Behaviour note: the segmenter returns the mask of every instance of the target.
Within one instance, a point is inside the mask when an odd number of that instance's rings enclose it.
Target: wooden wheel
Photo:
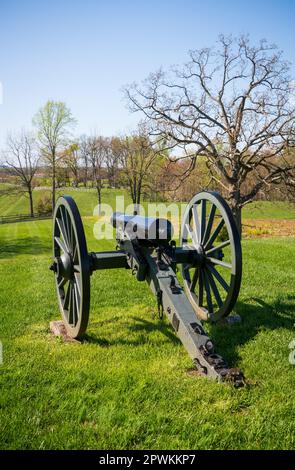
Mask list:
[[[242,256],[240,238],[232,213],[227,203],[217,192],[201,192],[194,196],[188,205],[185,211],[181,229],[180,244],[183,248],[187,245],[194,248],[199,254],[200,265],[196,266],[189,264],[182,264],[182,274],[186,293],[192,305],[200,319],[216,321],[230,313],[234,306],[238,297],[241,282],[242,268]]]
[[[76,338],[82,336],[85,332],[88,324],[90,301],[90,270],[89,259],[84,231],[82,221],[76,204],[72,198],[68,196],[63,196],[58,199],[54,212],[53,219],[53,255],[54,261],[51,268],[55,273],[55,277],[58,300],[61,313],[67,332],[71,337]]]

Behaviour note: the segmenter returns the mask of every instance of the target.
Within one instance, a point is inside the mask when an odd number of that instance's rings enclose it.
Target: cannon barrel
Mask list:
[[[137,215],[129,215],[119,212],[114,212],[111,218],[111,222],[114,228],[124,230],[130,238],[135,238],[152,242],[158,241],[168,242],[172,239],[173,233],[173,226],[169,220],[162,218],[145,217]]]

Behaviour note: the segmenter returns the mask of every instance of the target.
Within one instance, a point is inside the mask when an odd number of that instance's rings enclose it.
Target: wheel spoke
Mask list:
[[[217,302],[219,308],[221,308],[223,304],[223,302],[221,298],[216,284],[212,274],[209,270],[206,270],[206,273],[208,277],[209,283],[215,298]]]
[[[78,252],[77,243],[76,243],[74,248],[73,255],[73,261],[74,263],[78,261]]]
[[[60,233],[62,236],[65,244],[67,248],[68,253],[69,251],[69,242],[66,231],[64,224],[62,219],[59,219],[57,216],[56,220]]]
[[[203,274],[203,276],[204,284],[206,292],[207,305],[209,313],[213,314],[214,313],[213,310],[212,298],[210,290],[210,287],[208,279],[207,274],[204,269]]]
[[[206,248],[211,246],[218,235],[220,231],[224,225],[225,222],[223,218],[222,218],[220,222],[218,224],[214,231],[207,242],[206,241],[205,247],[205,251],[206,249]]]
[[[80,297],[77,286],[75,283],[74,288],[75,300],[76,306],[77,320],[78,320],[80,308]]]
[[[198,206],[194,205],[192,207],[192,216],[194,224],[195,229],[196,239],[197,244],[199,244],[201,239],[200,235],[201,231],[201,228],[197,211],[197,207]]]
[[[223,248],[229,245],[230,245],[230,240],[227,240],[222,243],[206,251],[205,252],[206,256],[207,255]]]
[[[199,242],[201,245],[203,239],[206,225],[206,201],[207,200],[203,199],[201,201],[201,222],[200,231]]]
[[[66,215],[66,210],[64,206],[63,206],[61,207],[60,208],[60,212],[62,221],[65,231],[66,236],[68,241],[69,247],[70,249],[70,241],[69,236],[68,225]]]
[[[196,268],[193,275],[192,281],[190,287],[190,291],[193,292],[194,292],[199,275],[198,268]]]
[[[81,272],[81,268],[79,264],[75,264],[74,267],[74,272],[76,273],[80,273]]]
[[[224,279],[220,274],[215,268],[213,265],[208,264],[207,267],[208,269],[214,276],[224,289],[227,293],[228,292],[230,288],[226,281]]]
[[[58,288],[61,288],[65,286],[68,281],[68,280],[62,277],[60,281],[58,281]]]
[[[232,269],[232,265],[229,263],[224,262],[218,259],[211,257],[206,257],[206,260],[216,265],[216,264],[226,268],[228,269]]]
[[[68,212],[67,211],[66,216],[68,220],[69,235],[71,250],[72,254],[74,250],[74,242],[73,233],[73,229],[70,217]]]
[[[202,306],[203,304],[203,280],[202,271],[200,270],[199,276],[198,293],[198,302],[197,300],[198,306]]]
[[[66,253],[68,252],[67,247],[64,242],[63,240],[62,240],[58,237],[54,237],[54,239],[55,241],[63,252]]]
[[[203,246],[206,243],[210,235],[212,228],[216,211],[216,206],[213,204],[212,204],[208,219],[208,222],[205,231],[202,241]]]
[[[81,278],[80,273],[74,273],[76,283],[79,295],[81,298]]]
[[[193,244],[195,247],[199,245],[198,240],[196,236],[196,232],[192,229],[191,228],[187,223],[186,226],[187,231],[190,235],[192,239]]]
[[[76,306],[75,299],[75,295],[73,285],[71,288],[71,295],[70,300],[69,313],[70,311],[69,317],[69,321],[70,325],[74,325],[75,323],[75,312]]]
[[[71,282],[69,282],[67,290],[65,296],[63,307],[65,311],[69,310],[69,306],[71,297],[71,293],[72,289]]]
[[[71,252],[73,247],[72,244],[71,227],[71,223],[69,219],[67,210],[64,208],[62,209],[65,209],[61,212],[62,214],[63,220],[66,231],[67,236],[69,245],[69,249]]]

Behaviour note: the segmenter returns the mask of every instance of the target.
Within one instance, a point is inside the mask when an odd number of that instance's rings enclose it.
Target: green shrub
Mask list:
[[[223,242],[229,239],[228,231],[227,230],[226,226],[223,226],[218,235],[216,239],[217,242]]]
[[[50,195],[45,193],[46,194],[43,194],[37,203],[37,210],[38,214],[51,214],[52,212],[52,202],[51,197]]]

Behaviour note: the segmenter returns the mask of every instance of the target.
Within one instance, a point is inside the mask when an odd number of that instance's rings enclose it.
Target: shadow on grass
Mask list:
[[[295,322],[295,296],[290,295],[283,298],[278,298],[270,305],[260,298],[253,297],[248,299],[251,303],[242,302],[238,302],[236,306],[236,312],[242,317],[242,322],[231,326],[222,324],[210,325],[210,335],[212,340],[215,345],[218,352],[226,358],[231,365],[236,365],[239,359],[238,347],[254,339],[260,330],[274,330],[282,328],[295,332],[294,326]]]
[[[239,358],[238,347],[254,339],[257,334],[262,330],[272,330],[283,328],[294,332],[295,316],[295,296],[288,296],[283,299],[278,298],[272,305],[259,298],[248,298],[251,303],[243,302],[238,302],[236,308],[237,313],[242,317],[242,322],[231,326],[222,324],[209,325],[209,335],[215,345],[216,351],[224,357],[232,367],[238,364]],[[162,333],[167,339],[175,344],[179,344],[180,342],[172,327],[167,321],[151,320],[146,320],[132,315],[133,324],[122,326],[122,337],[111,340],[107,338],[94,335],[85,335],[85,341],[99,345],[103,347],[109,347],[115,345],[124,345],[139,346],[143,344],[142,339],[143,335],[147,337],[153,332],[157,331]],[[131,333],[138,332],[138,340],[131,340],[126,339],[126,333],[128,329]],[[120,328],[114,318],[101,323],[113,323],[116,329]],[[101,322],[96,322],[98,330]]]
[[[142,339],[142,333],[146,336],[147,340],[149,335],[153,332],[161,332],[167,338],[175,344],[179,344],[179,340],[174,333],[172,326],[164,321],[155,320],[153,321],[146,320],[132,315],[131,319],[135,322],[130,325],[126,325],[122,330],[122,338],[115,337],[117,339],[112,340],[92,334],[90,335],[86,334],[83,339],[87,342],[97,344],[103,347],[107,347],[115,345],[124,345],[139,346],[143,344]],[[138,339],[134,340],[125,339],[128,334],[128,329],[130,333],[138,332]],[[118,323],[117,326],[114,319],[110,320],[114,325],[117,333],[118,331]],[[99,328],[99,322],[96,322],[97,327]],[[106,324],[106,321],[103,321],[102,324]]]
[[[14,255],[26,254],[31,255],[50,253],[51,247],[50,240],[44,241],[38,237],[23,237],[25,238],[20,238],[9,240],[9,242],[6,241],[0,245],[0,259],[10,258]]]

